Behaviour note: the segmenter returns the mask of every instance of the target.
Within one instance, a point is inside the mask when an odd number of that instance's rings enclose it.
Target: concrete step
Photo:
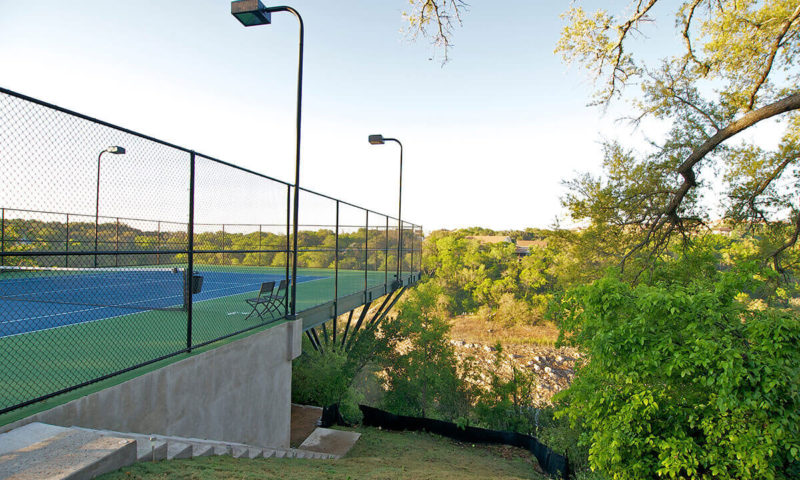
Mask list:
[[[176,442],[168,442],[167,460],[183,459],[187,459],[192,458],[193,448],[192,444],[186,443]]]
[[[13,478],[17,480],[66,479],[87,479],[128,466],[136,461],[137,455],[136,441],[128,438],[119,438],[101,435],[95,432],[89,432],[37,423],[32,423],[0,435],[0,478]]]
[[[210,445],[194,445],[193,447],[192,458],[202,457],[214,455],[214,447]]]
[[[168,447],[167,442],[147,439],[136,439],[137,447],[137,462],[145,462],[149,461],[152,462],[166,459],[168,454]]]
[[[211,455],[230,455],[236,458],[289,458],[312,459],[337,459],[338,455],[306,449],[263,448],[245,444],[187,437],[181,437],[155,434],[149,435],[137,433],[129,433],[106,430],[95,430],[78,427],[72,427],[75,429],[90,432],[96,432],[110,437],[129,438],[136,440],[138,447],[140,461],[150,461],[152,455],[152,446],[155,442],[162,450],[156,451],[156,459],[190,458]],[[191,447],[191,453],[188,457],[185,449],[186,444]],[[146,453],[151,453],[149,458]]]

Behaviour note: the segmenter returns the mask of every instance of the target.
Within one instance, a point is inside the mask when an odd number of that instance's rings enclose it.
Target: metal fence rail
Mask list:
[[[420,270],[422,227],[405,222],[399,232],[397,219],[301,188],[298,228],[297,278],[291,278],[293,185],[187,149],[0,88],[0,169],[3,187],[0,191],[0,410],[1,414],[285,318],[290,309],[287,285],[296,282],[298,316],[322,321],[343,312],[341,304],[365,303],[396,288],[397,272],[403,285],[415,281]],[[250,302],[266,284],[274,282],[267,302]],[[252,304],[269,306],[254,312]],[[397,258],[399,238],[401,258]]]

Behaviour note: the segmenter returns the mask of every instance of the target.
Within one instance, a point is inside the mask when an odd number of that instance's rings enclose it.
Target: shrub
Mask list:
[[[618,479],[637,479],[654,477],[716,479],[751,478],[775,479],[790,478],[800,461],[800,335],[800,322],[796,314],[778,309],[747,310],[734,298],[744,290],[755,288],[752,272],[736,270],[700,277],[686,284],[678,282],[630,287],[611,274],[592,284],[573,291],[564,301],[566,315],[562,327],[567,342],[582,348],[589,360],[578,368],[576,379],[562,397],[569,403],[561,412],[572,424],[586,429],[581,441],[588,446],[591,465]]]

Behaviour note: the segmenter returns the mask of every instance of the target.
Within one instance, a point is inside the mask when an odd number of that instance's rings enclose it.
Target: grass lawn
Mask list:
[[[512,447],[465,444],[434,435],[416,432],[392,432],[362,427],[351,429],[362,434],[357,444],[345,458],[337,460],[266,459],[244,460],[226,456],[136,464],[98,478],[105,480],[164,479],[204,480],[221,479],[438,479],[546,479],[545,475],[537,473],[538,465],[534,457],[525,450]]]

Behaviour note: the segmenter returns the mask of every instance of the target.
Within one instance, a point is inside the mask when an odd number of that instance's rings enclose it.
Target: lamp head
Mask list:
[[[370,135],[368,136],[368,140],[371,145],[382,145],[386,142],[385,141],[383,136],[379,134],[374,134],[376,135]]]
[[[261,2],[260,0],[237,0],[231,2],[231,12],[245,27],[261,25],[267,25],[271,23],[271,14]]]
[[[124,147],[118,146],[110,146],[104,150],[105,152],[113,154],[124,154],[126,153],[126,149]]]

